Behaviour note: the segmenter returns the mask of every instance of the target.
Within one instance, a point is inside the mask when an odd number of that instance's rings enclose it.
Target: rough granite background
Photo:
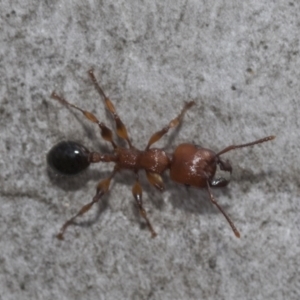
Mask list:
[[[300,246],[299,157],[300,2],[296,1],[183,1],[94,1],[54,1],[0,1],[0,120],[1,124],[0,163],[0,299],[208,299],[300,299]],[[257,146],[228,153],[223,157],[230,159],[234,170],[231,184],[226,188],[214,190],[214,195],[232,218],[242,235],[240,239],[236,239],[224,218],[210,202],[206,192],[194,189],[188,190],[171,182],[165,173],[166,191],[162,194],[150,187],[142,173],[144,205],[159,236],[152,240],[143,221],[139,218],[131,191],[135,179],[130,172],[124,172],[116,176],[110,192],[78,225],[70,227],[63,242],[55,238],[60,226],[94,196],[96,183],[110,173],[112,165],[98,164],[76,177],[66,178],[58,176],[47,169],[46,154],[53,145],[64,139],[80,141],[90,149],[105,152],[111,148],[100,137],[98,129],[76,112],[68,110],[49,97],[54,90],[81,107],[96,113],[100,120],[113,127],[111,120],[87,75],[91,67],[126,124],[135,146],[144,148],[150,136],[177,115],[186,100],[194,100],[198,104],[186,114],[183,125],[156,144],[171,151],[177,144],[188,141],[217,151],[233,143],[244,143],[269,135],[277,135],[276,140]]]

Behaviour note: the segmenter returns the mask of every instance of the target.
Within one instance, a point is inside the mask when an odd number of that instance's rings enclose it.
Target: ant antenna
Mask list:
[[[231,227],[234,233],[237,238],[240,238],[240,232],[239,232],[230,218],[225,212],[221,206],[218,203],[215,199],[213,195],[208,181],[206,182],[207,186],[207,190],[209,194],[211,202],[216,206],[226,219],[229,224]]]
[[[262,143],[275,139],[276,136],[269,136],[246,144],[236,145],[232,145],[227,147],[221,151],[216,154],[217,157],[225,153],[235,149],[240,148],[251,146]]]

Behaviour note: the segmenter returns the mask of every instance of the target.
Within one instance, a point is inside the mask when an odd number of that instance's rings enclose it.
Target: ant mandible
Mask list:
[[[104,154],[97,152],[91,152],[81,145],[74,142],[62,142],[53,147],[48,154],[48,163],[59,172],[67,174],[74,174],[83,170],[88,167],[90,163],[107,162],[115,162],[115,167],[109,177],[99,182],[96,189],[96,193],[91,202],[85,205],[79,210],[77,214],[64,223],[57,235],[57,239],[62,239],[67,228],[74,223],[74,220],[85,213],[107,193],[112,179],[116,173],[123,169],[127,169],[133,171],[136,179],[132,189],[132,193],[135,199],[140,215],[144,218],[153,238],[157,235],[151,224],[144,209],[142,199],[142,188],[139,179],[139,170],[145,170],[148,182],[160,191],[165,189],[162,177],[162,173],[169,169],[171,179],[178,183],[199,188],[206,188],[211,201],[225,217],[232,229],[236,237],[241,237],[239,232],[229,217],[215,199],[211,191],[211,187],[223,187],[229,185],[229,180],[222,178],[214,178],[216,171],[218,165],[221,170],[232,173],[232,168],[229,162],[221,159],[220,156],[234,149],[252,146],[261,143],[273,140],[276,136],[269,136],[249,143],[238,145],[231,145],[216,153],[209,149],[202,148],[192,144],[186,143],[179,145],[172,154],[167,153],[163,150],[158,148],[151,148],[152,145],[158,141],[172,128],[178,126],[181,122],[186,111],[196,103],[193,101],[186,103],[178,116],[169,122],[167,126],[156,132],[151,136],[145,149],[139,150],[133,146],[129,137],[125,126],[118,115],[114,106],[110,99],[106,96],[99,84],[92,69],[88,73],[96,89],[103,99],[106,107],[111,114],[116,124],[116,132],[119,137],[127,142],[128,149],[117,145],[113,139],[113,133],[104,123],[100,122],[93,113],[86,111],[75,105],[69,102],[54,92],[52,94],[52,98],[57,100],[62,104],[80,111],[88,120],[98,125],[100,129],[102,138],[112,144],[113,154]]]

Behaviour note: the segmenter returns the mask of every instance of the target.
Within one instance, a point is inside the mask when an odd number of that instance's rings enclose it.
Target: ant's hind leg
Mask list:
[[[64,238],[63,236],[66,230],[70,225],[74,224],[74,220],[78,217],[83,215],[84,214],[88,211],[89,211],[93,204],[97,203],[104,194],[108,191],[110,184],[111,180],[114,176],[117,170],[115,169],[111,175],[107,178],[101,181],[98,185],[96,194],[91,202],[85,205],[80,209],[76,215],[75,215],[70,219],[64,223],[56,237],[61,240],[65,239]]]
[[[62,104],[68,107],[71,107],[79,111],[90,121],[97,124],[99,127],[101,131],[101,135],[103,139],[111,143],[114,149],[118,148],[117,147],[114,141],[113,142],[112,131],[107,127],[106,127],[104,123],[100,122],[94,114],[90,112],[86,111],[75,105],[69,102],[65,99],[63,97],[59,96],[54,92],[53,92],[51,96],[53,99],[57,100]]]
[[[139,212],[141,216],[142,217],[144,218],[153,238],[157,235],[152,226],[147,216],[145,209],[143,208],[142,199],[142,188],[139,181],[138,177],[137,175],[137,179],[132,189],[132,193],[135,199],[138,206]]]
[[[158,131],[152,135],[145,149],[146,150],[148,150],[152,144],[153,144],[162,138],[170,129],[175,127],[179,125],[182,121],[184,115],[187,110],[192,107],[195,103],[194,101],[192,101],[185,103],[185,104],[179,115],[175,118],[169,122],[169,124],[159,131]]]
[[[96,89],[103,99],[104,99],[106,107],[112,115],[115,121],[116,125],[116,131],[118,136],[123,139],[126,140],[130,148],[132,148],[133,147],[129,138],[128,133],[126,127],[119,117],[113,104],[110,99],[106,96],[104,92],[100,86],[94,74],[94,72],[91,68],[88,73]]]

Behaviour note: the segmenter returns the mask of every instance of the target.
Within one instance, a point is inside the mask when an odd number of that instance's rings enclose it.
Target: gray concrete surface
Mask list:
[[[299,261],[300,238],[299,195],[299,96],[300,56],[299,51],[300,5],[298,1],[193,1],[31,1],[0,2],[0,79],[1,150],[0,163],[0,299],[296,299],[300,298]],[[95,165],[77,178],[59,178],[47,170],[46,154],[53,145],[63,139],[78,140],[93,150],[106,151],[110,148],[101,139],[97,128],[83,119],[81,115],[64,108],[49,97],[54,89],[74,103],[95,113],[112,128],[112,122],[86,73],[91,67],[118,110],[136,146],[142,149],[153,132],[161,128],[179,112],[185,100],[195,100],[198,105],[186,114],[182,127],[159,142],[158,146],[172,150],[179,143],[187,141],[217,150],[233,143],[242,143],[273,134],[278,137],[275,141],[251,148],[229,153],[225,157],[231,160],[234,168],[231,185],[213,192],[242,233],[241,239],[236,239],[224,218],[210,203],[205,191],[188,190],[173,183],[165,176],[167,190],[161,194],[150,187],[142,175],[145,207],[158,235],[154,241],[138,216],[131,192],[134,178],[127,172],[117,175],[110,193],[103,200],[98,218],[90,226],[70,226],[62,243],[54,237],[63,223],[94,196],[96,182],[108,175],[112,165]],[[96,206],[83,220],[94,220],[97,213]]]

